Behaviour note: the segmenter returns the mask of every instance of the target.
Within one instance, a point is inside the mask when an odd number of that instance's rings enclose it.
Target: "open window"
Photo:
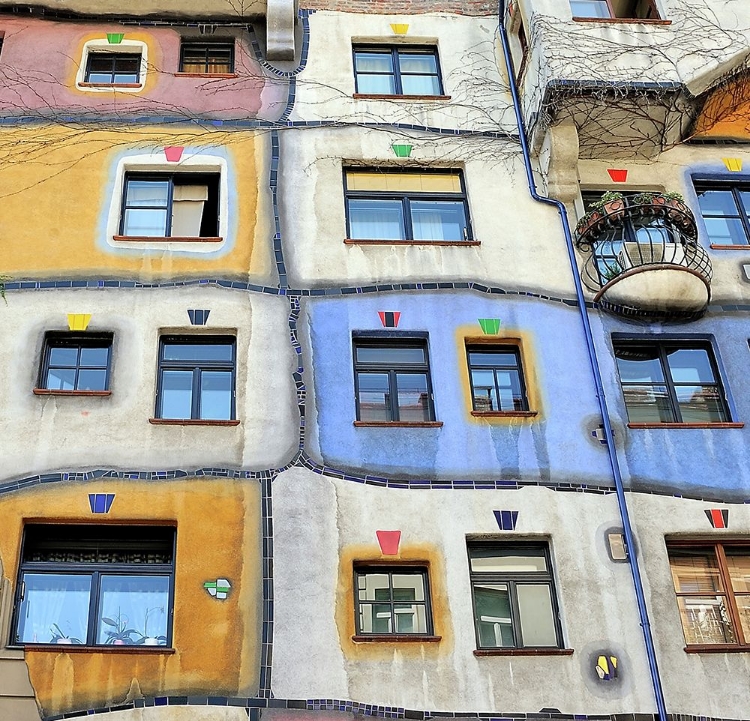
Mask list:
[[[584,18],[589,19],[612,19],[635,20],[657,20],[661,19],[656,8],[654,0],[570,0],[570,6],[574,19]]]

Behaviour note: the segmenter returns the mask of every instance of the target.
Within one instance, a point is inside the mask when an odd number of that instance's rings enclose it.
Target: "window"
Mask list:
[[[231,337],[193,336],[163,336],[160,343],[156,417],[162,419],[187,420],[230,420],[235,418],[235,339]]]
[[[211,240],[219,240],[219,173],[196,173],[156,174],[126,173],[125,177],[120,226],[120,235],[115,239],[130,239],[169,238],[176,240],[204,238]]]
[[[643,20],[660,19],[653,0],[570,0],[570,6],[574,18],[623,19],[636,19]]]
[[[750,183],[703,182],[696,180],[695,185],[701,212],[711,246],[747,246],[750,241]]]
[[[613,345],[628,417],[631,423],[715,423],[729,421],[729,413],[710,344],[703,342],[647,342],[635,341],[615,341]]]
[[[13,642],[19,644],[57,644],[171,646],[171,614],[172,610],[175,532],[173,528],[137,526],[132,527],[83,525],[73,526],[34,524],[25,527],[17,597]]]
[[[433,635],[429,595],[428,574],[425,568],[373,566],[375,567],[355,567],[355,607],[356,635]]]
[[[466,345],[472,393],[473,411],[478,412],[508,412],[529,411],[519,349],[513,346],[481,344],[479,345]]]
[[[462,242],[472,240],[462,175],[459,171],[441,172],[412,172],[347,169],[345,175],[347,214],[347,231],[349,239],[364,241],[370,240],[390,242],[408,241],[421,242]]]
[[[364,422],[434,422],[434,416],[426,340],[406,338],[402,339],[354,339],[356,412],[357,420]]]
[[[360,94],[377,95],[427,96],[442,96],[442,90],[437,52],[436,47],[397,46],[355,46],[353,51],[355,75],[356,92]]]
[[[215,75],[230,74],[234,73],[234,41],[229,42],[216,42],[212,43],[196,42],[183,42],[181,46],[180,61],[180,72],[186,73]]]
[[[725,645],[750,649],[750,546],[733,543],[707,543],[671,544],[668,548],[671,571],[686,644],[690,647]]]
[[[477,641],[479,649],[512,648],[561,647],[561,633],[547,544],[526,543],[522,544],[481,542],[477,541],[468,543],[468,550]]]
[[[87,392],[106,392],[109,388],[110,362],[112,342],[112,334],[48,333],[45,338],[42,360],[37,389],[64,393]]]
[[[140,83],[141,54],[135,53],[88,52],[85,75],[85,82],[100,85],[136,85]]]

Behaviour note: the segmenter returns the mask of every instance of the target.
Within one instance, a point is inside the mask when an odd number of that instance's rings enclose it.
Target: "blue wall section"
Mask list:
[[[597,407],[577,310],[559,303],[453,291],[441,293],[425,292],[314,299],[307,304],[317,418],[308,418],[308,424],[319,423],[310,435],[327,465],[389,476],[456,479],[471,478],[512,479],[535,482],[611,484],[611,474],[604,448],[590,434],[598,424]],[[440,428],[387,428],[355,427],[352,332],[383,330],[377,311],[394,310],[402,313],[398,332],[427,332],[436,416],[444,425]],[[478,318],[501,318],[501,335],[522,336],[529,377],[536,375],[539,404],[537,418],[490,423],[473,417],[465,376],[467,363],[461,333],[482,336]]]
[[[750,335],[750,319],[744,314],[722,314],[710,314],[700,320],[684,325],[649,326],[626,323],[606,314],[592,319],[605,387],[613,422],[621,427],[625,438],[624,450],[621,454],[624,479],[633,489],[658,491],[719,500],[750,500],[750,350],[748,346]],[[628,429],[626,411],[613,354],[612,333],[643,338],[708,340],[712,343],[731,410],[731,420],[748,423],[746,428],[685,429],[681,428]]]

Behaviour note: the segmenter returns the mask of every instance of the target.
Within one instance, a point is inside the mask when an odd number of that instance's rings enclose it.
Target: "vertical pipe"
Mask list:
[[[616,494],[628,552],[628,558],[632,576],[658,716],[661,721],[667,721],[667,714],[639,565],[636,557],[632,531],[624,488],[596,351],[582,287],[565,205],[561,202],[538,194],[531,164],[527,138],[505,23],[505,0],[498,0],[500,37],[507,71],[529,190],[532,198],[536,201],[556,207],[560,216],[574,282],[577,301],[602,420],[611,469],[615,484]]]

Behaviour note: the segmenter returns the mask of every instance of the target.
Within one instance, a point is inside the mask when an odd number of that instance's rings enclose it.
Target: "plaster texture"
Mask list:
[[[434,127],[455,128],[513,133],[516,129],[506,80],[500,67],[496,34],[497,20],[491,17],[468,17],[438,12],[415,15],[343,13],[320,10],[310,16],[310,54],[306,68],[299,76],[293,120],[334,120],[338,122],[379,122],[416,124]],[[445,99],[401,99],[394,97],[379,99],[352,98],[355,90],[352,44],[373,45],[423,45],[437,46]],[[408,25],[406,34],[394,33],[391,24]]]
[[[484,297],[466,292],[452,291],[312,300],[307,303],[303,327],[305,345],[312,356],[312,381],[314,385],[314,411],[308,414],[309,449],[331,466],[364,469],[376,474],[426,478],[500,478],[563,482],[609,482],[610,472],[604,448],[590,437],[590,424],[597,408],[576,310],[561,304],[500,296]],[[355,414],[352,333],[384,331],[378,315],[379,310],[401,311],[398,329],[389,329],[403,338],[428,335],[428,349],[436,420],[444,424],[439,428],[354,427]],[[472,408],[465,347],[467,338],[483,337],[478,318],[500,318],[501,331],[493,340],[519,339],[531,408],[537,415],[530,418],[478,418],[471,415]]]
[[[267,73],[255,59],[248,32],[238,28],[219,28],[209,36],[201,35],[196,27],[153,27],[145,28],[107,23],[88,23],[45,20],[2,15],[0,19],[0,32],[4,32],[3,49],[4,81],[0,90],[0,111],[5,116],[19,115],[57,119],[62,114],[94,119],[100,116],[168,116],[189,121],[196,117],[277,119],[286,104],[287,84]],[[81,86],[87,61],[86,43],[95,43],[95,50],[110,52],[139,51],[148,61],[142,68],[140,88],[94,88]],[[193,77],[180,74],[180,44],[183,39],[204,42],[230,41],[235,45],[235,69],[232,77]],[[125,33],[121,44],[107,44],[107,33]],[[138,48],[129,48],[127,43],[140,43]],[[291,5],[293,0],[277,0]]]
[[[320,476],[296,467],[281,474],[273,484],[275,537],[275,636],[273,691],[280,698],[338,698],[410,708],[449,711],[513,713],[555,707],[566,713],[652,713],[652,697],[628,566],[610,562],[603,543],[595,542],[600,524],[619,525],[615,497],[559,493],[539,488],[516,491],[385,490]],[[478,536],[491,539],[549,539],[566,646],[575,650],[571,656],[474,656],[475,637],[465,538]],[[442,638],[438,643],[352,642],[353,602],[351,591],[352,561],[376,559],[397,562],[420,559],[429,563],[436,631]],[[588,651],[613,644],[622,649],[622,684],[612,686],[587,680],[594,674]],[[375,536],[378,529],[401,530],[400,556],[383,558]],[[515,533],[500,533],[491,509],[510,508],[520,510]]]
[[[398,132],[355,128],[334,130],[308,128],[283,132],[281,137],[280,210],[290,284],[305,287],[371,285],[375,283],[461,280],[482,282],[512,289],[538,290],[571,298],[574,292],[564,241],[555,209],[543,206],[530,200],[517,147],[503,140],[440,138],[418,134],[407,141],[414,146],[410,159],[396,159],[391,144],[407,142]],[[343,180],[343,168],[360,166],[382,168],[442,168],[463,170],[473,237],[480,246],[398,245],[344,244],[347,234]]]
[[[188,0],[180,3],[179,10],[170,0],[135,0],[117,15],[145,16],[152,15],[179,17],[193,17],[198,16],[239,18],[265,14],[267,0],[247,0],[239,6],[231,0]],[[110,3],[105,0],[45,0],[37,5],[53,11],[68,11],[77,13],[102,15],[115,14]],[[13,0],[0,0],[0,6],[14,7],[18,4]]]
[[[206,287],[133,291],[109,289],[39,291],[8,294],[7,303],[0,303],[0,314],[6,318],[0,353],[0,366],[5,367],[3,403],[0,407],[0,426],[4,427],[2,479],[23,477],[51,470],[108,468],[152,470],[234,466],[263,469],[285,464],[297,449],[298,414],[291,372],[297,365],[288,337],[288,303],[286,299]],[[236,335],[236,416],[241,422],[235,427],[152,425],[148,420],[154,416],[159,336],[163,334]],[[68,330],[66,313],[92,313],[89,332],[114,332],[109,397],[38,396],[31,393],[37,382],[45,332]],[[210,309],[210,317],[206,326],[190,326],[187,310]]]

